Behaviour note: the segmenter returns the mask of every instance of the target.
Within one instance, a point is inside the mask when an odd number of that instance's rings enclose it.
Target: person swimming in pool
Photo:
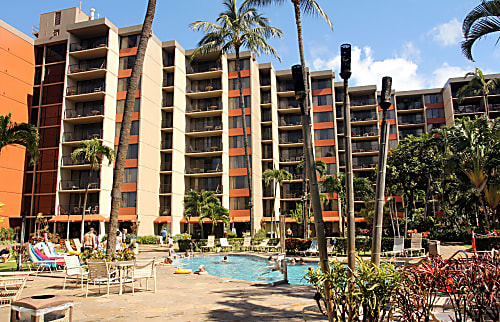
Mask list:
[[[193,274],[204,275],[209,273],[205,270],[205,266],[204,265],[200,265],[197,271],[193,272],[195,273]]]

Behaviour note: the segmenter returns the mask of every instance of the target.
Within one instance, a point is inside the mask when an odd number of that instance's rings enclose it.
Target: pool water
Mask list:
[[[222,277],[237,279],[255,282],[269,283],[283,279],[283,274],[277,271],[273,271],[264,267],[269,265],[267,259],[261,258],[256,256],[242,255],[228,255],[228,262],[222,262],[224,254],[219,255],[202,255],[186,258],[178,258],[173,261],[173,267],[187,268],[196,271],[200,265],[205,265],[205,270],[211,275]],[[305,285],[308,283],[303,278],[309,266],[317,268],[317,263],[311,263],[304,265],[297,264],[292,266],[288,261],[288,279],[290,284],[297,285]]]

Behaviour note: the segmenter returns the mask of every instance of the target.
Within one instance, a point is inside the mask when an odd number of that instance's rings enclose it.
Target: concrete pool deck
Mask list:
[[[157,269],[157,293],[144,291],[145,283],[132,296],[130,287],[126,287],[123,295],[118,295],[118,285],[111,288],[109,297],[105,295],[105,287],[101,287],[101,296],[97,292],[97,287],[90,287],[89,297],[85,299],[85,291],[71,282],[67,284],[66,290],[62,290],[64,276],[63,272],[51,273],[45,272],[39,274],[35,281],[27,283],[27,287],[23,291],[21,298],[35,295],[50,294],[69,296],[75,302],[74,321],[141,321],[145,320],[156,321],[262,321],[277,320],[304,321],[303,310],[308,321],[327,319],[312,310],[317,306],[312,298],[315,291],[311,286],[283,285],[274,287],[267,285],[207,275],[173,275],[174,267],[160,265]],[[138,256],[139,259],[166,257],[166,247],[148,246],[141,246],[141,252]],[[3,321],[9,319],[10,307],[2,307],[0,312]],[[442,248],[443,255],[451,256],[457,249]],[[317,257],[309,257],[310,260],[317,261]],[[270,254],[261,254],[264,258]]]

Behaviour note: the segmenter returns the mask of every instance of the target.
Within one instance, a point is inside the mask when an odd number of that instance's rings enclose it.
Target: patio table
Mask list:
[[[134,267],[135,263],[134,261],[115,261],[117,262],[112,262],[108,263],[109,265],[117,268],[118,269],[119,279],[120,290],[119,291],[119,295],[122,295],[123,291],[123,284],[124,280],[126,283],[126,278],[128,274],[129,269]]]

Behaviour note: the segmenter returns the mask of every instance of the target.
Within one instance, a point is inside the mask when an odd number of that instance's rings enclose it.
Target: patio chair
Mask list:
[[[61,256],[67,256],[71,254],[65,253],[59,253],[56,251],[54,246],[52,242],[48,241],[47,244],[50,254],[50,256],[54,257]]]
[[[132,270],[132,292],[134,295],[135,287],[135,281],[138,280],[140,281],[140,285],[142,285],[141,279],[146,279],[146,292],[148,289],[148,283],[149,279],[153,279],[154,285],[154,293],[156,293],[156,274],[155,257],[149,260],[136,260],[134,266]]]
[[[55,260],[42,259],[36,255],[33,245],[32,246],[29,242],[27,247],[29,259],[33,262],[33,264],[37,266],[37,272],[44,269],[44,268],[48,268],[51,271],[57,267],[59,261]]]
[[[8,306],[13,302],[19,299],[24,288],[28,277],[30,273],[18,272],[9,273],[3,273],[5,274],[0,273],[0,307]]]
[[[209,250],[215,247],[215,236],[213,235],[209,235],[208,237],[207,244],[203,246],[200,247],[203,252],[203,249],[209,249]]]
[[[40,242],[36,244],[35,245],[34,247],[39,250],[43,251],[43,253],[47,258],[48,259],[64,259],[64,257],[59,255],[53,255],[49,249],[49,247],[44,243],[46,242]]]
[[[64,256],[65,266],[65,275],[64,279],[63,290],[65,289],[65,286],[67,278],[70,277],[75,276],[80,277],[81,283],[81,288],[83,291],[83,282],[84,276],[87,276],[88,274],[85,267],[81,265],[80,261],[78,256],[74,255],[70,256]],[[76,280],[76,284],[78,284],[78,277]]]
[[[71,255],[80,255],[81,253],[82,252],[76,251],[72,248],[70,240],[65,240],[64,242],[68,253]]]
[[[73,240],[76,250],[81,252],[83,250],[82,245],[79,239],[77,238],[73,239]]]
[[[404,249],[404,237],[394,237],[393,251],[388,251],[383,253],[384,256],[392,255],[394,256],[400,254],[404,254],[405,250]]]
[[[230,248],[232,251],[233,247],[233,246],[229,244],[227,238],[220,238],[220,242],[221,246],[222,249],[226,248]]]
[[[303,254],[306,256],[314,254],[318,254],[318,244],[317,239],[313,239],[308,249],[304,251],[299,252]]]
[[[99,295],[100,293],[100,284],[107,284],[107,294],[109,297],[109,293],[110,283],[119,283],[118,270],[115,268],[110,270],[110,267],[106,261],[100,261],[88,260],[88,273],[86,291],[86,297],[88,297],[89,284],[92,283],[99,286]]]
[[[245,249],[250,249],[252,247],[251,242],[251,237],[244,237],[243,245],[242,245],[240,249],[242,250]]]
[[[263,239],[260,244],[251,246],[252,251],[253,250],[257,249],[257,250],[261,249],[265,249],[266,246],[267,248],[269,241],[269,239]]]
[[[412,257],[415,251],[419,257],[425,250],[422,246],[422,234],[420,233],[413,233],[411,239],[411,243],[410,248],[406,249],[405,250],[405,254],[410,254]]]

